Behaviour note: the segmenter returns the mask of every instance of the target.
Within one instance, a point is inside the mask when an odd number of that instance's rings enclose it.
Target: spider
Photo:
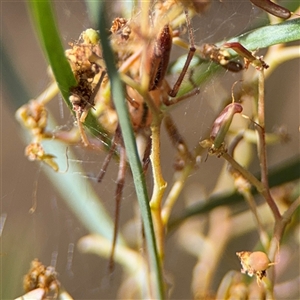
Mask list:
[[[144,172],[148,168],[151,145],[151,139],[149,130],[155,111],[160,112],[160,105],[170,106],[192,95],[198,93],[198,88],[183,97],[175,98],[178,92],[196,50],[194,43],[193,33],[189,19],[188,13],[186,7],[175,5],[175,1],[166,1],[155,4],[153,12],[150,16],[151,29],[148,37],[144,37],[140,31],[138,23],[138,18],[133,17],[131,21],[127,21],[122,18],[115,19],[111,28],[111,42],[117,58],[117,65],[122,78],[127,78],[125,91],[129,112],[134,130],[136,134],[141,133],[146,136],[147,141],[143,159],[142,158]],[[115,221],[113,238],[109,264],[109,269],[112,271],[114,267],[114,254],[116,245],[119,222],[120,203],[125,180],[125,175],[127,164],[126,153],[120,126],[116,124],[115,133],[112,140],[111,147],[103,163],[100,171],[97,177],[98,182],[101,182],[111,159],[116,151],[119,156],[119,169],[117,179],[117,184],[115,194]],[[167,15],[180,15],[184,13],[190,41],[190,48],[185,63],[179,76],[172,89],[166,80],[166,74],[169,63],[173,36],[180,33],[172,28]],[[150,102],[152,102],[153,107],[149,108],[149,103],[145,102],[144,97],[129,82],[140,83],[146,71],[148,75],[147,90]],[[178,147],[183,139],[177,135],[177,138],[172,135],[171,139]],[[146,40],[148,58],[144,61],[143,52],[145,45]],[[167,131],[173,133],[176,131],[172,128]],[[106,88],[100,90],[104,92]],[[101,92],[99,96],[101,99]]]

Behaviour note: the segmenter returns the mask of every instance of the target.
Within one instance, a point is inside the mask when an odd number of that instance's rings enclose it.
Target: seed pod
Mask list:
[[[291,17],[291,12],[287,9],[276,4],[268,0],[250,0],[253,4],[271,14],[278,17],[283,19],[287,19]]]
[[[218,150],[221,146],[229,129],[230,125],[231,125],[234,114],[242,112],[243,108],[241,104],[237,103],[234,102],[226,106],[214,122],[212,128],[210,135],[210,137],[213,142],[214,148]]]
[[[269,267],[270,261],[267,255],[263,252],[259,251],[256,251],[251,253],[248,259],[249,265],[256,271],[263,271],[267,269]]]
[[[242,267],[241,272],[245,274],[246,272],[251,277],[256,274],[258,283],[264,278],[262,277],[266,277],[266,270],[272,265],[275,263],[271,263],[268,257],[265,252],[259,251],[251,252],[247,251],[243,251],[241,252],[236,252],[236,254],[240,259]]]

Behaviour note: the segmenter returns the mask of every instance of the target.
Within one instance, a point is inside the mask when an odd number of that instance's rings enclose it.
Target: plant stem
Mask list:
[[[269,206],[273,213],[275,220],[279,220],[281,217],[279,210],[271,195],[268,182],[267,163],[266,145],[265,136],[265,116],[264,93],[264,69],[257,71],[259,72],[258,79],[258,125],[259,126],[255,125],[258,132],[258,154],[260,163],[261,175],[261,181],[264,187],[264,195],[267,202]]]
[[[263,185],[254,175],[244,168],[230,155],[226,152],[225,151],[222,155],[223,158],[230,163],[230,165],[240,173],[241,173],[243,177],[244,177],[256,188],[258,192],[264,195],[265,193],[265,189]]]
[[[164,244],[165,234],[164,225],[162,221],[161,210],[162,197],[163,197],[167,184],[164,179],[162,175],[161,169],[160,154],[160,122],[155,122],[151,125],[152,139],[152,147],[150,156],[152,168],[154,185],[150,205],[153,219],[154,227],[156,233],[156,237],[158,245],[158,250],[161,260],[164,256]]]
[[[203,204],[202,202],[185,209],[180,215],[171,219],[168,225],[168,232],[175,228],[179,226],[182,222],[193,216],[203,214],[207,214],[213,209],[219,206],[226,205],[235,205],[242,202],[243,198],[240,194],[236,192],[226,194],[218,195],[211,195]],[[269,177],[270,187],[273,187],[284,184],[291,181],[300,179],[299,178],[300,159],[298,155],[292,161],[288,163],[286,162],[282,163],[280,167],[271,168]],[[254,187],[251,191],[254,196],[258,191]]]
[[[300,204],[300,197],[298,197],[290,206],[285,212],[280,220],[277,220],[274,227],[274,232],[273,237],[270,243],[269,251],[268,252],[268,256],[270,260],[276,262],[276,255],[279,251],[279,246],[283,236],[285,228],[290,221],[293,215],[297,208],[299,208]],[[274,269],[271,269],[269,273],[270,280],[274,283],[275,278],[275,274]]]
[[[186,181],[192,170],[194,165],[190,163],[185,166],[183,170],[181,170],[179,176],[176,173],[175,176],[177,177],[169,193],[164,205],[161,213],[162,217],[162,220],[165,226],[167,225],[174,205],[179,196],[180,192],[181,192],[185,185]]]
[[[256,227],[259,234],[261,244],[262,244],[265,249],[268,249],[269,244],[269,240],[268,236],[263,227],[259,217],[256,204],[250,191],[244,191],[246,190],[242,191],[241,192],[248,203],[254,217],[256,223]]]
[[[195,165],[195,160],[192,154],[189,152],[188,147],[183,138],[180,134],[177,128],[170,115],[166,113],[164,119],[165,126],[169,136],[176,150],[180,160],[184,165],[184,167],[175,173],[175,181],[167,198],[163,207],[162,212],[162,219],[165,226],[167,225],[172,209],[182,190],[185,184],[187,178],[193,169]]]

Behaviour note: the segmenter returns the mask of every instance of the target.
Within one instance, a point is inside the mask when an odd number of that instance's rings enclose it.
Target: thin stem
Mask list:
[[[151,97],[149,92],[144,90],[141,86],[142,85],[138,83],[133,80],[128,76],[124,74],[120,74],[120,77],[124,83],[136,90],[143,98],[146,103],[151,111],[154,121],[155,122],[160,122],[161,114],[160,110],[158,108]]]
[[[285,228],[290,221],[293,215],[297,208],[299,208],[300,204],[300,197],[298,197],[283,214],[281,219],[277,221],[276,221],[274,229],[274,234],[269,246],[268,257],[269,257],[271,261],[276,262],[276,255],[279,251],[279,246],[283,236]],[[270,269],[269,274],[270,279],[273,283],[275,279],[275,276],[274,269]]]
[[[162,176],[160,158],[160,123],[152,122],[155,123],[151,126],[152,138],[152,146],[150,158],[151,160],[153,176],[154,184],[152,197],[150,203],[154,227],[157,243],[158,252],[161,259],[164,257],[164,247],[165,231],[161,216],[161,208],[162,198],[164,194],[167,184]]]
[[[217,195],[212,195],[206,199],[205,203],[200,202],[191,207],[184,210],[178,216],[171,219],[168,225],[168,231],[178,227],[182,222],[193,216],[197,215],[206,214],[213,209],[219,206],[224,205],[236,205],[243,201],[243,197],[239,193],[235,192],[231,192],[227,194]],[[287,183],[291,181],[299,179],[299,175],[300,161],[298,155],[296,159],[297,160],[293,160],[289,163],[285,162],[279,167],[271,169],[269,177],[270,187],[273,187]],[[254,196],[258,193],[257,189],[252,189],[251,191]],[[257,173],[257,177],[259,176]]]
[[[256,124],[256,128],[258,132],[258,152],[260,164],[261,174],[261,181],[264,187],[265,193],[265,198],[273,213],[275,220],[279,220],[281,217],[279,210],[270,193],[268,181],[267,160],[266,146],[265,135],[265,116],[264,93],[264,69],[257,71],[259,72],[258,83],[258,127]]]
[[[234,160],[234,158],[227,153],[226,152],[222,154],[222,157],[230,163],[232,167],[242,174],[258,191],[260,193],[261,193],[266,200],[272,211],[274,216],[275,220],[279,220],[281,217],[278,208],[275,203],[273,199],[271,197],[269,190],[266,189],[263,183],[258,180],[254,175],[247,170],[242,167],[239,163]]]
[[[256,223],[256,227],[258,231],[260,240],[264,248],[267,249],[269,245],[269,239],[267,234],[262,225],[262,223],[258,214],[257,207],[254,199],[250,191],[251,190],[247,190],[243,189],[244,190],[240,190],[246,200],[247,201],[250,208],[254,217]]]
[[[169,193],[162,210],[161,214],[163,223],[165,226],[167,225],[174,205],[180,194],[182,190],[185,185],[187,179],[193,169],[194,164],[190,163],[185,166],[183,170],[181,170],[179,175],[175,181]]]
[[[280,242],[281,239],[285,228],[286,226],[290,221],[293,215],[296,210],[300,205],[300,197],[298,197],[283,214],[281,220],[276,223],[275,225],[274,234],[274,238],[275,238]]]
[[[300,197],[298,197],[290,206],[285,212],[282,216],[282,224],[286,224],[290,221],[292,216],[296,210],[300,205]]]
[[[126,152],[124,146],[122,145],[120,148],[120,163],[118,175],[117,180],[117,186],[115,194],[115,210],[114,229],[111,253],[109,259],[109,267],[110,273],[112,273],[114,269],[114,256],[117,240],[119,226],[120,212],[120,206],[122,198],[122,193],[124,186],[126,171],[127,162],[126,159]],[[122,134],[119,132],[115,134]],[[123,140],[122,143],[123,144]]]
[[[235,184],[237,187],[238,191],[242,194],[244,198],[247,202],[254,217],[256,224],[257,229],[259,234],[260,240],[264,248],[267,249],[269,245],[269,241],[268,236],[265,231],[262,225],[262,223],[259,217],[256,204],[252,194],[250,186],[245,182],[245,178],[235,174],[234,170],[232,170],[232,167],[228,169],[230,170],[235,179]],[[243,132],[239,132],[236,136],[232,141],[228,149],[228,154],[232,156],[233,158],[233,154],[235,149],[238,144],[243,138]]]
[[[56,81],[53,81],[50,86],[46,88],[46,90],[41,93],[35,100],[40,103],[44,104],[48,103],[51,100],[59,93],[59,89]]]
[[[78,109],[76,112],[76,116],[77,124],[80,134],[82,141],[85,147],[88,147],[90,144],[84,129],[83,124],[80,120],[81,113]]]
[[[265,126],[265,115],[264,96],[264,80],[265,82],[264,75],[264,69],[260,70],[259,69],[258,78],[258,123],[263,129]]]
[[[269,68],[265,71],[265,78],[268,78],[280,64],[290,60],[300,58],[300,47],[298,46],[290,46],[286,47],[281,44],[277,45],[275,45],[269,48],[267,53],[264,58],[267,63],[269,64]]]
[[[264,195],[265,193],[265,189],[262,183],[251,173],[247,170],[242,167],[233,157],[228,154],[229,153],[224,152],[222,155],[223,158],[230,163],[232,167],[242,174],[242,176],[246,178],[257,190],[260,193]]]
[[[195,160],[193,156],[189,151],[184,139],[180,134],[174,122],[169,114],[165,114],[164,120],[166,129],[171,140],[175,148],[178,152],[179,159],[184,162],[184,167],[179,171],[175,173],[176,179],[166,200],[162,210],[162,218],[164,225],[167,225],[172,209],[177,199],[185,184],[187,178],[191,172],[195,164]]]

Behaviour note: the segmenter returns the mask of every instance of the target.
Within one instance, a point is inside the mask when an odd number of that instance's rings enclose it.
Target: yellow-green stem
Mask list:
[[[160,154],[160,127],[161,121],[157,122],[153,122],[151,127],[152,137],[152,146],[150,158],[151,160],[153,176],[154,184],[152,197],[150,202],[150,206],[151,210],[158,248],[159,257],[163,258],[164,254],[164,245],[165,229],[162,221],[161,214],[161,206],[162,200],[167,184],[164,179],[162,175],[161,169]]]
[[[166,226],[169,220],[169,219],[172,209],[178,198],[180,193],[182,190],[185,184],[186,180],[190,174],[194,166],[195,165],[190,162],[190,163],[186,165],[184,169],[180,172],[180,174],[174,183],[162,209],[162,212],[161,212],[163,224]]]
[[[48,103],[51,100],[59,93],[59,89],[57,84],[55,80],[54,82],[52,82],[50,86],[46,88],[46,90],[41,93],[36,99],[37,102],[44,104]]]

